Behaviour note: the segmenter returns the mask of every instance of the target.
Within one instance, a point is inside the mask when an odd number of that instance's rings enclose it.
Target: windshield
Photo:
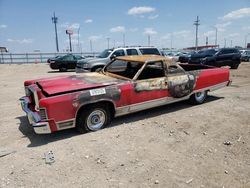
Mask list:
[[[214,55],[217,51],[215,49],[212,49],[208,50],[202,50],[198,52],[198,54],[207,55]]]
[[[105,50],[98,56],[96,57],[101,58],[107,58],[109,55],[113,50],[111,49],[107,49]]]

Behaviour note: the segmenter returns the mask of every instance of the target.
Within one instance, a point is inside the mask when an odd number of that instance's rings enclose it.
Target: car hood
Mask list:
[[[106,60],[106,58],[86,58],[86,59],[78,61],[78,63],[92,63],[105,62]]]
[[[77,91],[95,88],[107,86],[116,84],[121,81],[115,78],[107,76],[103,74],[94,72],[90,72],[92,73],[84,73],[71,76],[62,76],[50,78],[41,79],[36,82],[36,83],[43,92],[48,95],[54,95],[67,93]]]

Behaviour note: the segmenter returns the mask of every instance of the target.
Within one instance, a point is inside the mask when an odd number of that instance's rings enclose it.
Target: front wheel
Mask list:
[[[108,125],[110,123],[111,119],[110,112],[107,106],[100,104],[93,104],[93,105],[85,107],[83,110],[79,115],[78,114],[76,128],[80,133],[84,133],[92,131],[96,131],[102,129]]]
[[[199,92],[192,94],[189,100],[191,104],[201,104],[206,100],[207,96],[207,91],[202,91],[200,92]]]

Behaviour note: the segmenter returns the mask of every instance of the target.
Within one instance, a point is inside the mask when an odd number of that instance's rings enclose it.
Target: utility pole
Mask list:
[[[150,35],[148,35],[148,46],[150,46]]]
[[[225,49],[227,45],[227,41],[225,37],[224,39],[224,47]]]
[[[231,39],[230,43],[230,47],[232,47],[233,41]]]
[[[58,53],[59,51],[58,38],[57,31],[57,27],[58,17],[55,16],[55,11],[54,14],[52,18],[52,23],[54,23],[55,29],[56,44],[56,49]]]
[[[208,46],[208,37],[206,35],[206,46]]]
[[[90,51],[93,52],[92,44],[92,40],[90,40]]]
[[[196,26],[196,38],[195,42],[196,52],[198,49],[198,26],[200,25],[200,21],[198,15],[196,21],[194,21],[194,25]]]

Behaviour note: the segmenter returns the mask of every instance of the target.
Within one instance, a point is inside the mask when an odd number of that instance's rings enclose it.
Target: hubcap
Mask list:
[[[94,110],[87,118],[87,125],[88,129],[92,130],[93,131],[100,129],[104,124],[106,120],[106,116],[104,112],[105,111],[99,110]]]
[[[203,100],[205,96],[205,92],[197,92],[196,94],[195,92],[195,97],[197,101],[202,101]]]

